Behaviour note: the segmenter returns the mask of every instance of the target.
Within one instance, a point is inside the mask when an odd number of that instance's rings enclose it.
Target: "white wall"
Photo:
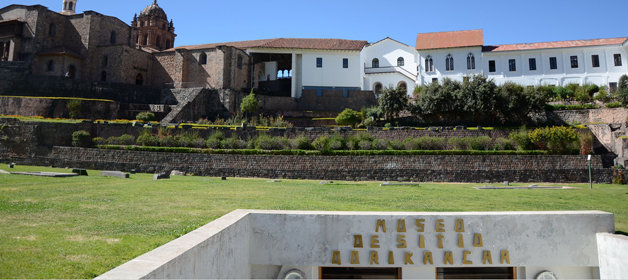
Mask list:
[[[482,73],[483,58],[482,57],[482,47],[466,47],[464,48],[434,49],[435,50],[422,50],[418,51],[417,61],[420,66],[420,72],[421,78],[418,83],[421,84],[430,84],[435,77],[440,81],[444,78],[449,78],[453,80],[462,81],[463,77]],[[425,59],[429,56],[431,56],[434,64],[434,72],[425,72]],[[475,58],[475,70],[467,70],[467,57],[469,53],[472,53]],[[448,54],[451,54],[454,59],[454,71],[446,71],[446,58]]]
[[[571,83],[585,84],[592,83],[599,85],[606,85],[610,82],[617,82],[620,76],[627,73],[626,68],[627,59],[626,48],[617,46],[599,46],[595,47],[584,47],[521,51],[489,52],[484,52],[482,68],[485,75],[499,84],[509,81],[525,85],[541,85],[545,84],[564,85]],[[622,55],[622,66],[614,67],[614,56],[617,53]],[[535,58],[537,69],[533,71],[529,70],[529,58]],[[513,72],[509,71],[509,59],[515,59],[517,69]],[[489,60],[495,60],[496,66],[496,73],[489,72]],[[592,67],[592,55],[599,55],[599,67]],[[556,57],[557,63],[557,69],[550,69],[550,57]],[[576,56],[578,60],[578,68],[571,68],[571,56]]]
[[[361,78],[360,53],[356,51],[355,52],[345,51],[304,51],[302,54],[302,86],[331,87],[361,87]],[[316,58],[323,58],[322,68],[316,68]],[[348,58],[348,68],[343,68],[343,59]]]
[[[364,70],[362,90],[374,90],[374,83],[381,83],[384,88],[391,86],[396,88],[402,81],[406,83],[408,91],[408,95],[411,95],[416,84],[417,76],[416,49],[388,38],[365,47],[361,53],[361,60],[363,65],[369,70]],[[368,69],[372,67],[372,62],[375,57],[379,60],[379,69]],[[400,67],[397,66],[397,62],[400,57],[404,59],[404,65]]]
[[[623,235],[619,235],[604,233],[597,233],[598,249],[600,257],[600,277],[603,279],[628,279],[628,237]]]

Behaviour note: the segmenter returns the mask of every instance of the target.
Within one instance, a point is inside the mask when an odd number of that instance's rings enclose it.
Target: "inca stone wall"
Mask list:
[[[0,158],[1,160],[34,165],[128,171],[133,170],[149,173],[177,170],[204,176],[222,176],[245,177],[340,180],[375,180],[455,182],[478,182],[483,183],[508,181],[513,182],[588,182],[588,168],[585,156],[490,155],[476,156],[463,155],[451,156],[428,155],[406,156],[292,156],[201,154],[150,152],[77,148],[71,147],[54,147],[50,153],[44,156]],[[603,168],[601,156],[594,156],[592,162],[594,182],[607,183],[612,182],[612,170]]]

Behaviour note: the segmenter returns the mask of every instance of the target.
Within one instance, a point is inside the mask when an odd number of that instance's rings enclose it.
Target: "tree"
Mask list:
[[[619,80],[617,94],[618,101],[624,106],[628,106],[628,76],[626,75],[622,75]]]
[[[378,100],[379,106],[386,119],[387,120],[391,120],[396,117],[397,117],[400,112],[404,110],[408,107],[408,98],[406,94],[406,90],[401,88],[395,88],[389,87],[384,90]]]
[[[246,115],[252,114],[256,114],[258,111],[258,102],[254,93],[252,89],[250,93],[250,94],[245,97],[242,101],[240,105],[240,111]]]
[[[82,101],[80,100],[70,100],[66,105],[66,109],[67,107],[70,118],[75,119],[80,117],[82,109]]]
[[[362,121],[362,114],[349,108],[347,108],[341,112],[336,118],[335,120],[338,125],[349,125],[352,127],[354,127]]]
[[[139,121],[147,122],[151,121],[155,119],[155,115],[153,112],[145,111],[146,112],[141,112],[136,115],[136,120],[141,120]]]

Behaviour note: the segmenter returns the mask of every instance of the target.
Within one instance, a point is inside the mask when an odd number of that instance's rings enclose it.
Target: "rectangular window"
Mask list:
[[[571,68],[578,68],[578,57],[576,56],[570,56]]]
[[[348,58],[343,58],[343,68],[346,68],[344,69],[348,68],[349,64]]]
[[[529,58],[529,70],[532,71],[536,71],[537,67],[536,66],[536,59],[534,58]]]
[[[549,60],[550,65],[550,69],[554,70],[557,69],[557,58],[555,57],[550,57]]]
[[[600,67],[599,59],[599,55],[593,55],[591,56],[592,60],[592,67],[596,68]]]
[[[509,71],[511,72],[515,72],[516,70],[516,63],[515,59],[509,59]]]
[[[445,267],[438,267],[436,270],[436,279],[516,279],[516,269],[512,267]]]
[[[320,279],[401,279],[401,268],[397,268],[393,267],[389,268],[351,267],[320,267]]]
[[[492,73],[496,72],[496,67],[495,60],[489,60],[488,64],[489,66],[489,72]]]
[[[614,65],[617,66],[622,66],[622,63],[621,54],[614,54]]]
[[[616,82],[610,82],[609,85],[609,90],[611,93],[615,93],[617,91],[618,87],[618,83]]]
[[[316,60],[316,67],[318,68],[322,68],[323,66],[323,58],[321,57],[317,57]]]

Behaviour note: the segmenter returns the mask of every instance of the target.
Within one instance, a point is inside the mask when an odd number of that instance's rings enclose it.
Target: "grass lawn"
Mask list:
[[[587,184],[568,184],[580,188],[568,190],[478,190],[472,188],[484,184],[450,184],[428,183],[419,186],[379,186],[379,182],[339,182],[323,185],[319,181],[289,180],[273,183],[265,179],[229,179],[223,182],[219,178],[174,176],[171,180],[152,181],[152,174],[137,174],[128,179],[99,177],[97,171],[89,170],[90,177],[54,178],[0,174],[0,278],[92,278],[236,209],[325,210],[358,211],[504,211],[527,210],[601,210],[615,213],[616,230],[628,233],[628,187],[617,185],[594,185],[594,190],[589,190]],[[9,171],[70,171],[63,169],[18,166],[10,170],[3,164],[2,169]]]

